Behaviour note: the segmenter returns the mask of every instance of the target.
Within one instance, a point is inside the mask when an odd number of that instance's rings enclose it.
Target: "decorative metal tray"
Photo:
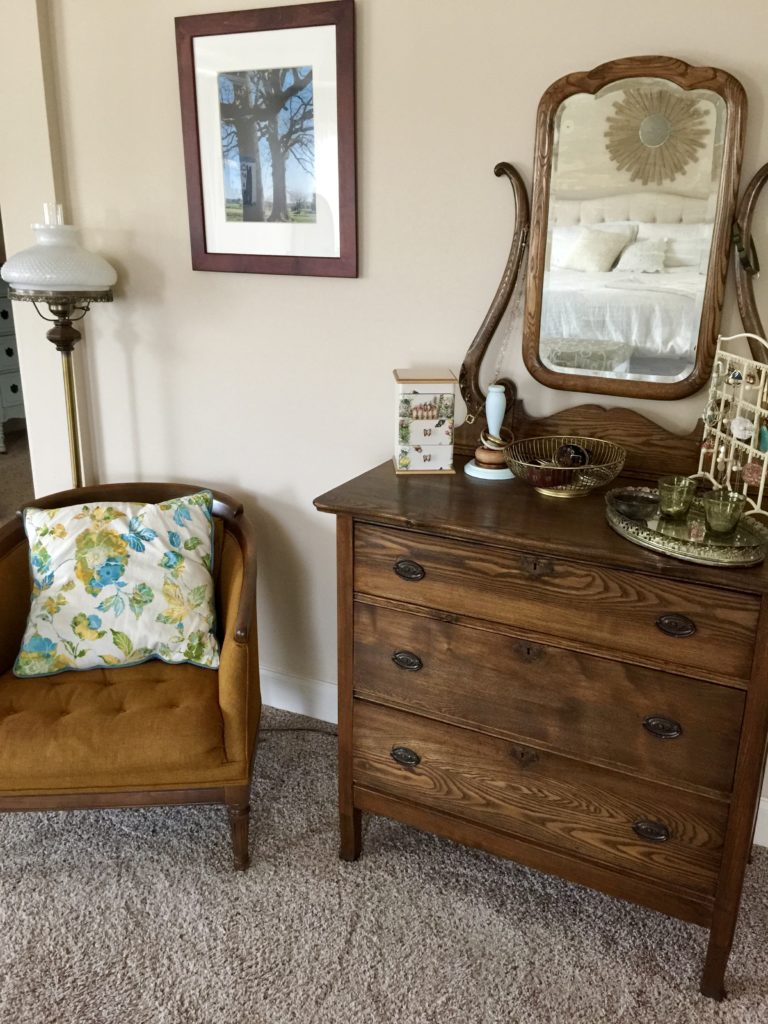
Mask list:
[[[686,518],[679,520],[669,519],[659,513],[657,489],[639,487],[624,487],[609,491],[606,495],[607,521],[615,531],[633,543],[673,557],[698,564],[741,567],[760,564],[768,552],[768,529],[752,517],[742,519],[734,533],[725,536],[712,533],[707,529],[701,500],[696,497]]]

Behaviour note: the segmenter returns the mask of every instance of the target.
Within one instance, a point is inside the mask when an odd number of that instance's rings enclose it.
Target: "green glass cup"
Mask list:
[[[718,490],[703,496],[704,513],[708,529],[714,534],[725,535],[732,533],[736,528],[742,516],[746,503],[746,496],[740,493],[724,490]]]
[[[673,519],[681,519],[686,516],[690,508],[697,486],[696,481],[688,477],[679,475],[661,477],[658,482],[659,500],[660,511],[663,515]]]

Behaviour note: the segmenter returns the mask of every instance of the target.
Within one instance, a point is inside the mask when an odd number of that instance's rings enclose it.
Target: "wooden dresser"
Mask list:
[[[521,482],[490,483],[457,476],[402,478],[387,463],[316,499],[316,507],[338,516],[339,702],[341,856],[352,860],[360,854],[362,811],[386,816],[711,928],[701,988],[706,995],[721,998],[760,791],[768,714],[768,569],[709,569],[653,554],[618,537],[605,522],[603,494],[567,501],[543,497]]]

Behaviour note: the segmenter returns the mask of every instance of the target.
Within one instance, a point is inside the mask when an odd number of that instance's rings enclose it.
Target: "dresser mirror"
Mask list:
[[[746,99],[739,81],[719,69],[694,67],[668,57],[636,57],[611,62],[586,73],[570,74],[551,85],[539,104],[523,343],[526,366],[539,382],[557,389],[674,400],[703,388],[711,370],[726,277],[741,157]]]

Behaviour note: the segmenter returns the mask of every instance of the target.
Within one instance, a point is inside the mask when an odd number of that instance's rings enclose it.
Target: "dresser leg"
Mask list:
[[[735,927],[735,915],[730,920],[723,922],[714,921],[710,934],[710,938],[700,988],[701,994],[720,1002],[725,996],[724,978],[733,939]]]
[[[362,813],[359,809],[353,808],[350,814],[340,812],[340,858],[346,861],[355,861],[361,854],[361,835]]]

